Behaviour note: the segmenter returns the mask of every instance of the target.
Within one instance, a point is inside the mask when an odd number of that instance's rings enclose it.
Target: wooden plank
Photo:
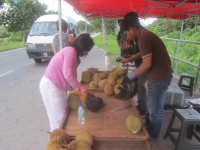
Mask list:
[[[95,92],[95,95],[100,97],[106,102],[106,106],[96,113],[91,112],[86,108],[84,108],[85,112],[85,124],[83,125],[78,124],[78,118],[77,111],[73,111],[68,108],[61,124],[60,128],[64,129],[69,135],[71,139],[75,139],[76,133],[82,129],[88,129],[92,136],[93,136],[94,142],[92,149],[97,150],[108,150],[106,149],[113,150],[132,150],[134,146],[135,150],[150,150],[150,147],[148,139],[148,134],[144,126],[141,131],[135,134],[128,130],[126,126],[126,118],[130,115],[135,115],[141,119],[139,113],[134,105],[132,100],[123,101],[115,99],[114,96],[108,96],[103,92]],[[125,106],[129,104],[132,104],[132,107],[127,108],[119,111],[111,112],[111,110],[115,108],[121,106]]]

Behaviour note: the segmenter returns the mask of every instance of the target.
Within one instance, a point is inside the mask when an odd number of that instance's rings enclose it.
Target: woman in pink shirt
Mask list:
[[[80,91],[83,95],[87,94],[87,88],[81,84],[77,80],[77,68],[80,62],[80,61],[79,57],[83,57],[83,56],[87,55],[94,45],[94,43],[92,39],[89,34],[80,34],[75,40],[75,41],[68,46],[64,48],[55,55],[51,60],[41,80],[40,85],[40,92],[42,96],[43,102],[46,108],[47,114],[49,119],[51,132],[52,131],[59,127],[65,112],[67,106],[67,102],[66,91],[74,89]]]

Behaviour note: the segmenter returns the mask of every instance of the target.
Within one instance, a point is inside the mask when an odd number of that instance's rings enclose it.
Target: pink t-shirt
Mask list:
[[[78,59],[76,50],[72,47],[71,46],[67,46],[57,53],[51,60],[44,74],[45,77],[47,78],[60,89],[64,91],[67,90],[67,82],[71,85],[73,89],[78,90],[79,90],[80,84],[81,83],[77,81],[77,75]]]

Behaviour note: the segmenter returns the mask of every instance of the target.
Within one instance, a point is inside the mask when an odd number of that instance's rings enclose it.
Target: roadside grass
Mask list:
[[[0,52],[9,50],[17,48],[25,47],[25,43],[23,42],[0,42]]]
[[[117,56],[121,55],[120,54],[120,50],[117,43],[117,35],[106,35],[106,44],[103,43],[103,39],[102,34],[99,35],[93,38],[95,45],[100,48],[104,50],[105,50],[106,54],[113,65],[117,67],[118,65],[119,67],[119,63],[118,63],[115,61]]]
[[[112,35],[110,34],[106,35],[106,44],[103,43],[103,39],[102,34],[99,35],[93,38],[94,41],[96,46],[104,50],[105,50],[106,54],[111,62],[114,66],[119,66],[119,63],[116,62],[116,57],[120,55],[120,50],[118,46],[117,41],[116,42],[117,35]],[[11,42],[3,41],[5,42],[0,42],[0,52],[3,51],[5,51],[17,48],[25,47],[25,43],[21,42]]]

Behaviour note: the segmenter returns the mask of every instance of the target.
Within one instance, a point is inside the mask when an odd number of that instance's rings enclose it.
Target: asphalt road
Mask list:
[[[0,129],[1,133],[0,140],[0,150],[46,150],[46,145],[49,139],[49,134],[45,132],[49,131],[49,125],[47,116],[46,111],[41,98],[39,91],[39,83],[42,76],[47,66],[49,61],[45,60],[38,64],[35,63],[34,60],[29,59],[26,53],[25,48],[20,48],[22,49],[18,49],[5,52],[0,52]],[[107,65],[105,65],[105,52],[95,47],[94,47],[86,58],[81,58],[81,63],[78,69],[78,81],[80,78],[81,72],[85,70],[89,67],[95,67],[101,70],[107,69]]]

